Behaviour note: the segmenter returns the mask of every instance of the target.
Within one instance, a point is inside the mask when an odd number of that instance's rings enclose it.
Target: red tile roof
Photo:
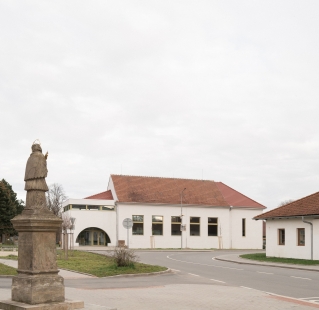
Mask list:
[[[222,183],[206,180],[200,180],[153,177],[135,176],[115,175],[111,175],[117,197],[119,202],[161,203],[168,204],[181,204],[181,199],[180,194],[183,189],[186,188],[183,194],[183,204],[229,207],[229,206],[244,207],[265,208],[264,206],[245,196]]]
[[[98,199],[113,200],[113,196],[111,190],[107,190],[109,191],[102,192],[85,198],[83,199]]]
[[[262,208],[266,208],[266,207],[255,201],[237,191],[221,182],[216,182],[217,186],[222,193],[225,199],[231,206],[238,207],[247,207],[247,206],[251,207]]]
[[[257,220],[260,219],[276,218],[289,217],[304,216],[315,215],[319,215],[319,191],[313,194],[292,202],[285,205],[269,211],[253,218]]]

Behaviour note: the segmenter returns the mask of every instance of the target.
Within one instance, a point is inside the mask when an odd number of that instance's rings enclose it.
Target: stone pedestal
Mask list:
[[[12,220],[14,227],[19,233],[18,270],[17,268],[18,275],[12,278],[12,300],[6,301],[0,301],[0,309],[17,310],[30,309],[45,310],[60,310],[79,309],[84,308],[84,303],[79,301],[65,301],[65,294],[64,281],[63,277],[59,276],[56,261],[56,232],[60,228],[62,221],[52,213],[45,207],[36,206],[38,207],[27,208],[19,215]]]

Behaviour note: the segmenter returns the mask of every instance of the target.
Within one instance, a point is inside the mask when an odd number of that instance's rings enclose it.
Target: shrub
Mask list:
[[[129,267],[127,266],[133,267],[135,262],[139,261],[138,260],[138,257],[133,250],[125,248],[126,247],[116,247],[114,251],[112,257],[117,267]]]

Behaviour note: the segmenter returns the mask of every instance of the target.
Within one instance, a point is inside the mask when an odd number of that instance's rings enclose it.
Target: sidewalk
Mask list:
[[[224,261],[234,263],[251,265],[255,265],[266,266],[283,268],[294,269],[312,271],[319,272],[319,265],[314,265],[310,266],[306,265],[286,264],[282,263],[262,262],[257,261],[248,259],[241,258],[238,254],[225,254],[227,255],[222,255],[214,257],[215,260]]]

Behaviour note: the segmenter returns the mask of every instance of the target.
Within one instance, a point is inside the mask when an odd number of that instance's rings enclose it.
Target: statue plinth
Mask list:
[[[12,286],[12,300],[30,304],[36,304],[52,302],[62,302],[65,300],[64,279],[58,275],[58,271],[56,263],[56,231],[61,227],[62,220],[55,216],[46,208],[24,209],[22,214],[15,217],[12,221],[14,228],[19,232],[19,248],[17,276],[13,277]]]

